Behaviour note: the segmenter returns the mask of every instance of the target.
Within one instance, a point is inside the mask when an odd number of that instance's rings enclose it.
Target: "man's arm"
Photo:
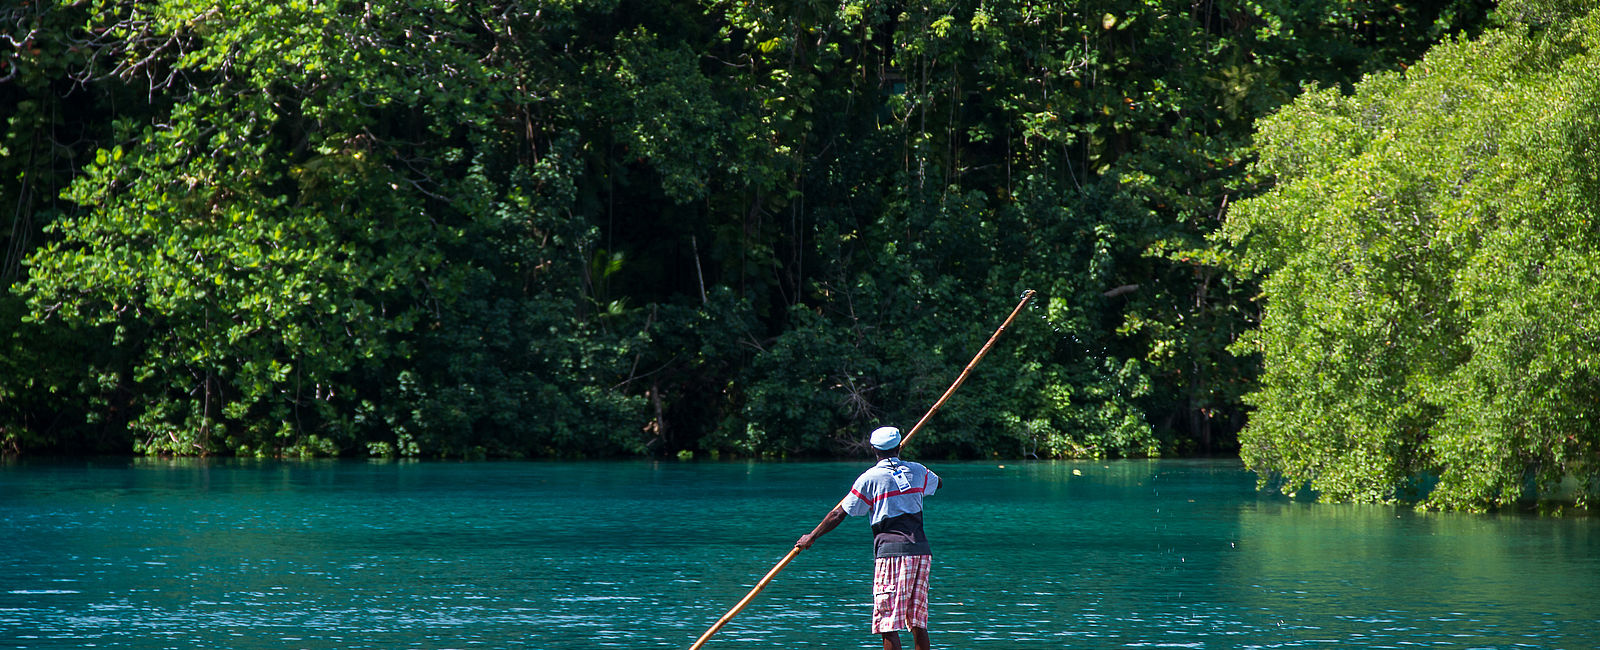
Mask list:
[[[837,506],[827,514],[812,532],[804,535],[796,542],[795,546],[803,550],[808,550],[818,538],[836,528],[847,516],[843,509]]]

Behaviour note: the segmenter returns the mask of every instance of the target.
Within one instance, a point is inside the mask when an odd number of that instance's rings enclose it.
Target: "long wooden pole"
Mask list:
[[[955,381],[916,424],[903,437],[901,443],[903,447],[949,398],[966,379],[969,373],[988,352],[995,342],[1032,298],[1035,293],[1032,289],[1025,291],[1020,302],[974,357],[966,366]],[[689,650],[698,650],[730,620],[744,609],[802,550],[797,546],[791,549],[744,597],[696,640]],[[844,502],[842,498],[837,507],[842,506]]]

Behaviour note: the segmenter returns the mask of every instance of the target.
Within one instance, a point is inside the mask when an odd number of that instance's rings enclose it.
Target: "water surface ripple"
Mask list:
[[[862,467],[861,463],[445,463],[178,461],[141,460],[21,461],[0,465],[0,646],[20,648],[684,648],[810,530]],[[1119,462],[929,463],[947,483],[928,503],[927,528],[935,548],[931,626],[936,648],[1596,648],[1600,646],[1600,527],[1597,520],[1423,513],[1387,507],[1311,505],[1257,492],[1237,461],[1123,461]],[[862,520],[851,520],[799,558],[707,648],[876,648],[869,619],[870,535]]]

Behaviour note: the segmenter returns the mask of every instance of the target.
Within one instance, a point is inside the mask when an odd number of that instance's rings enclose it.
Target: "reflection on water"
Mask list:
[[[863,465],[855,463],[782,464],[218,462],[141,460],[55,463],[27,460],[0,468],[0,646],[36,648],[529,647],[535,648],[686,647],[815,524]],[[1593,648],[1600,641],[1600,521],[1431,514],[1381,507],[1308,505],[1253,491],[1253,477],[1231,461],[1127,461],[1106,463],[931,463],[947,484],[928,504],[927,527],[935,548],[931,623],[938,648],[1049,648],[1486,647]],[[870,533],[853,519],[801,557],[707,647],[869,648]]]
[[[1266,503],[1241,508],[1241,535],[1258,540],[1233,568],[1229,599],[1263,611],[1292,611],[1299,638],[1373,647],[1396,647],[1418,643],[1467,647],[1595,647],[1600,637],[1593,628],[1600,613],[1600,541],[1594,521],[1508,516],[1463,516],[1366,506],[1324,506]]]

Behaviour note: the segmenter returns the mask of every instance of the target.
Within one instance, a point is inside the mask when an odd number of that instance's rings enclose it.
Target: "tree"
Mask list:
[[[378,454],[486,454],[481,428],[492,419],[522,423],[500,432],[499,453],[628,449],[616,437],[569,434],[575,422],[607,424],[629,402],[607,397],[591,370],[604,339],[586,339],[571,304],[578,296],[549,277],[572,278],[592,228],[561,216],[574,197],[568,179],[577,147],[559,129],[532,132],[507,117],[538,112],[538,97],[524,92],[514,67],[493,55],[499,34],[483,27],[482,16],[452,3],[346,6],[302,2],[225,7],[204,3],[92,4],[87,27],[57,37],[94,53],[75,74],[89,83],[136,77],[162,98],[113,124],[113,144],[97,150],[63,195],[76,209],[64,210],[45,229],[51,240],[30,253],[28,278],[18,288],[31,305],[30,321],[96,329],[117,353],[93,370],[105,410],[123,414],[140,453],[331,454],[364,449]],[[541,419],[516,418],[525,408],[540,411]]]
[[[746,449],[768,444],[780,429],[811,431],[809,439],[842,439],[881,420],[908,420],[964,362],[962,342],[983,340],[989,319],[1023,288],[1040,289],[1042,307],[1027,345],[1003,350],[985,363],[1007,383],[978,400],[986,409],[968,414],[958,399],[940,420],[973,439],[948,441],[935,428],[918,444],[955,454],[1115,455],[1226,450],[1243,419],[1238,398],[1253,379],[1254,363],[1228,355],[1226,347],[1252,325],[1254,287],[1223,270],[1204,241],[1231,202],[1258,189],[1245,172],[1251,119],[1284,102],[1303,80],[1344,83],[1420,51],[1436,38],[1473,25],[1484,3],[1442,2],[1403,7],[1376,3],[1054,3],[956,2],[893,7],[871,3],[728,3],[728,60],[744,63],[766,80],[753,113],[779,129],[762,141],[793,156],[792,180],[737,208],[740,238],[762,233],[757,271],[741,256],[739,286],[780,287],[751,297],[758,310],[777,292],[784,300],[766,319],[807,309],[813,316],[778,321],[781,354],[802,348],[835,355],[802,365],[809,379],[799,384],[764,371],[741,383],[761,398],[723,432],[751,432]],[[771,416],[819,400],[833,407],[803,426]],[[779,399],[786,387],[807,392]]]
[[[909,422],[937,397],[1024,288],[1040,290],[1039,303],[921,439],[926,453],[956,456],[1110,456],[1229,451],[1255,365],[1225,350],[1255,319],[1254,284],[1231,273],[1205,241],[1231,203],[1263,187],[1246,169],[1251,121],[1288,99],[1303,81],[1345,85],[1478,23],[1486,0],[1194,2],[968,0],[903,6],[869,2],[676,0],[276,2],[237,6],[191,0],[13,3],[0,10],[0,115],[8,119],[0,170],[0,197],[16,203],[0,304],[0,413],[0,441],[10,448],[135,448],[148,453],[500,455],[846,454],[879,421]]]
[[[1498,26],[1480,38],[1439,45],[1402,74],[1379,74],[1358,84],[1351,96],[1332,89],[1314,90],[1260,124],[1257,172],[1277,178],[1274,190],[1234,207],[1224,233],[1242,252],[1242,265],[1261,274],[1266,315],[1258,335],[1243,350],[1263,355],[1262,385],[1246,399],[1256,409],[1241,437],[1245,462],[1292,493],[1308,486],[1328,500],[1390,501],[1421,497],[1427,506],[1480,510],[1534,498],[1592,498],[1600,484],[1600,423],[1594,418],[1600,384],[1595,358],[1600,352],[1600,230],[1600,122],[1600,11],[1581,3],[1529,1],[1507,2],[1497,10]]]

